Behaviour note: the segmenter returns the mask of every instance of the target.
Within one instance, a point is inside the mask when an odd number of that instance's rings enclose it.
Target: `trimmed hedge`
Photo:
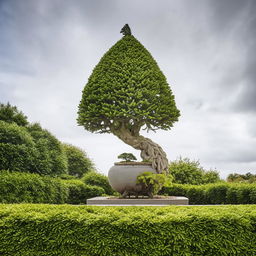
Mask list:
[[[164,194],[174,196],[185,196],[189,198],[189,204],[256,204],[256,183],[251,184],[241,183],[227,183],[223,182],[223,183],[210,184],[204,185],[197,185],[177,184],[173,184],[169,187],[165,187],[161,190],[160,194]]]
[[[68,198],[66,202],[69,204],[86,204],[86,200],[93,197],[99,196],[105,193],[104,189],[100,187],[96,186],[92,186],[84,184],[81,180],[63,180],[62,182],[66,185],[69,191],[69,193]]]
[[[0,205],[0,255],[25,256],[37,255],[86,256],[137,256],[206,255],[256,255],[256,205],[236,206],[188,206],[150,207],[107,207],[79,206],[81,207],[50,205]]]
[[[15,172],[1,171],[0,174],[0,203],[20,203],[24,202],[29,203],[53,203],[58,204],[66,202],[68,197],[68,188],[64,185],[62,183],[60,179],[56,179],[46,176],[42,176],[35,174]]]
[[[82,181],[86,184],[89,185],[102,187],[107,195],[113,195],[114,191],[115,192],[110,185],[108,180],[107,176],[104,175],[100,173],[93,171],[91,171],[87,173],[82,177]]]
[[[104,189],[96,186],[85,185],[82,181],[78,180],[62,180],[58,178],[54,178],[47,176],[41,176],[37,174],[4,171],[0,171],[0,203],[44,203],[61,204],[65,203],[76,204],[86,204],[86,199],[93,197],[102,195],[104,193]]]

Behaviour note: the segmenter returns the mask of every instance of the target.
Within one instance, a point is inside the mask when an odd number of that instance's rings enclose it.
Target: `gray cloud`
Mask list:
[[[176,97],[176,102],[182,113],[181,119],[170,132],[159,131],[155,134],[145,134],[163,146],[172,161],[179,155],[201,160],[203,166],[217,168],[223,177],[232,170],[248,171],[256,168],[254,149],[256,145],[255,138],[255,100],[256,96],[255,55],[256,2],[252,0],[194,1],[183,0],[179,1],[158,1],[154,0],[128,1],[121,0],[69,1],[54,0],[36,1],[31,0],[23,1],[0,1],[0,101],[5,102],[9,101],[20,108],[33,122],[37,121],[56,135],[60,139],[74,144],[85,149],[101,171],[106,172],[116,159],[116,155],[129,150],[138,156],[140,154],[111,135],[98,135],[87,132],[76,125],[76,114],[83,87],[93,68],[102,56],[121,36],[119,32],[124,23],[129,23],[136,38],[151,52],[166,76]]]
[[[256,47],[256,2],[252,0],[241,1],[239,0],[233,1],[227,0],[211,2],[213,14],[212,25],[215,32],[224,42],[228,36],[232,41],[231,48],[233,45],[233,52],[228,56],[232,63],[228,65],[230,70],[226,70],[218,84],[226,88],[230,91],[236,92],[237,94],[231,105],[231,108],[236,111],[251,112],[256,112],[256,85],[255,65],[256,63],[255,57]]]

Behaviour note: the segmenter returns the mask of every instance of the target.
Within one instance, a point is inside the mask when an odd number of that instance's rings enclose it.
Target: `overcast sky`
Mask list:
[[[256,174],[256,0],[250,0],[136,0],[76,0],[72,1],[56,0],[0,0],[0,102],[15,105],[27,115],[30,122],[39,122],[62,141],[70,143],[83,149],[95,163],[99,171],[105,174],[117,159],[117,155],[124,152],[131,152],[139,157],[139,152],[125,144],[113,135],[93,134],[76,125],[77,112],[83,89],[92,70],[106,51],[122,37],[120,30],[125,23],[129,23],[133,34],[151,53],[167,78],[175,97],[177,106],[181,112],[181,117],[172,130],[145,134],[163,147],[171,162],[180,156],[199,161],[205,169],[217,169],[223,178],[232,172],[244,173],[249,171]]]

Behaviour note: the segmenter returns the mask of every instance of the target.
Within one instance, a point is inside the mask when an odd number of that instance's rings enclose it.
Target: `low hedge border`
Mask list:
[[[90,185],[85,184],[85,183],[80,180],[62,180],[62,181],[67,187],[69,191],[68,196],[66,203],[71,204],[86,204],[86,200],[94,197],[99,196],[105,193],[105,191],[102,187]]]
[[[78,180],[63,180],[58,178],[54,178],[47,176],[41,176],[37,174],[26,173],[18,172],[0,171],[0,203],[42,203],[61,204],[65,203],[74,204],[86,204],[86,200],[92,197],[99,196],[105,193],[103,188],[97,186],[85,185],[82,181]]]
[[[174,196],[185,196],[189,198],[189,204],[250,204],[256,204],[256,183],[249,184],[243,183],[230,183],[224,182],[222,183],[218,183],[202,185],[173,184],[171,186],[165,187],[161,190],[160,194],[164,194]]]
[[[37,255],[86,256],[140,256],[203,255],[256,255],[256,205],[218,206],[179,206],[157,207],[108,207],[56,205],[28,205],[18,204],[16,205],[0,205],[0,255],[25,256]]]
[[[41,176],[37,174],[26,173],[18,172],[0,171],[0,203],[23,203],[21,202],[30,203],[48,203],[59,204],[67,202],[69,192],[67,187],[63,185],[60,179],[56,179],[48,176]]]

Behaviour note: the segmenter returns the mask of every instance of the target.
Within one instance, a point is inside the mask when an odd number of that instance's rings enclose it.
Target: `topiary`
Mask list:
[[[141,156],[143,160],[150,160],[154,169],[161,174],[168,166],[168,161],[165,153],[160,146],[149,139],[144,137],[139,133],[141,128],[145,127],[148,131],[160,129],[169,130],[178,119],[180,113],[176,106],[174,97],[164,75],[151,55],[141,43],[132,35],[129,26],[126,24],[122,30],[123,38],[107,51],[94,69],[83,91],[82,97],[79,106],[77,123],[90,132],[111,133],[129,145],[141,151]]]
[[[63,144],[64,151],[67,157],[68,165],[68,174],[74,176],[78,178],[80,178],[86,173],[95,169],[93,162],[91,161],[83,150],[70,144],[63,143],[62,146]]]
[[[104,175],[97,172],[92,171],[87,173],[82,177],[82,180],[85,184],[102,187],[105,191],[105,194],[111,195],[115,192],[114,191],[111,187],[109,183],[108,178]]]

